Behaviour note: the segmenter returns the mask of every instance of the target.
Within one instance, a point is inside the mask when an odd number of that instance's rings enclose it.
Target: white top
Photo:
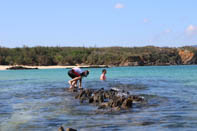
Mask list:
[[[79,74],[83,73],[83,69],[82,71],[79,67],[76,67],[72,68],[72,69]]]

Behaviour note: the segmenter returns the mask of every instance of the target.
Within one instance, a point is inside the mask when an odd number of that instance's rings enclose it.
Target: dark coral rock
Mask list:
[[[69,91],[72,92],[78,92],[78,89],[76,88],[69,88]]]
[[[63,127],[64,126],[62,126],[58,128],[58,131],[65,131]]]
[[[93,97],[90,97],[89,99],[89,103],[93,103],[94,101]]]
[[[89,103],[93,103],[98,106],[98,109],[110,109],[115,110],[117,111],[122,109],[126,110],[130,108],[132,108],[133,102],[134,101],[143,101],[143,98],[139,96],[135,96],[129,95],[129,93],[125,91],[121,91],[113,89],[107,90],[105,90],[102,88],[98,90],[90,89],[81,89],[77,94],[75,97],[75,98],[80,100],[81,103],[85,103],[83,102]]]
[[[66,131],[78,131],[75,129],[71,128],[67,128]]]
[[[129,98],[130,98],[134,101],[140,102],[144,101],[143,97],[137,96],[129,96]]]
[[[132,107],[133,101],[132,99],[128,98],[126,99],[125,99],[121,106],[121,108],[126,109],[128,109]]]

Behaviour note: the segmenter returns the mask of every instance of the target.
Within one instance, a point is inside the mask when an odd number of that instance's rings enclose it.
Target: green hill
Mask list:
[[[197,48],[193,47],[171,48],[163,48],[151,46],[147,46],[145,47],[135,47],[131,48],[119,47],[95,48],[73,47],[36,47],[28,48],[30,47],[16,48],[8,48],[0,47],[0,65],[34,65],[38,66],[38,65],[42,66],[53,65],[74,65],[78,64],[89,65],[99,65],[122,66],[132,66],[155,65],[170,65],[193,64],[197,64]]]

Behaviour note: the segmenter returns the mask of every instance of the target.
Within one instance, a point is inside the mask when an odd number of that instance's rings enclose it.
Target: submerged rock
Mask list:
[[[78,131],[75,129],[71,128],[67,128],[66,131]]]
[[[68,90],[71,92],[78,92],[78,90],[75,86],[74,88],[69,88]]]
[[[62,126],[58,128],[58,131],[65,131],[63,126]]]
[[[66,128],[66,130],[65,130],[63,126],[62,126],[58,128],[58,131],[77,131],[76,129],[70,128]]]

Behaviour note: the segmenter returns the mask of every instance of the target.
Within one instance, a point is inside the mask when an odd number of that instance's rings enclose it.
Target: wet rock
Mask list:
[[[144,101],[144,98],[139,96],[134,96],[136,95],[132,96],[129,96],[129,98],[136,102],[140,102]]]
[[[58,131],[65,131],[63,127],[64,126],[62,126],[58,128]]]
[[[116,107],[112,109],[115,111],[120,111],[122,109],[120,107]]]
[[[86,95],[86,94],[85,90],[81,90],[79,96],[79,98],[81,98]]]
[[[67,128],[66,131],[78,131],[75,129],[71,128]]]
[[[90,89],[83,89],[79,91],[75,97],[75,98],[80,100],[81,103],[87,102],[88,103],[93,103],[98,106],[98,109],[110,109],[115,110],[117,111],[122,109],[126,110],[130,108],[132,108],[133,102],[133,101],[137,101],[140,102],[144,100],[143,98],[139,96],[135,96],[129,95],[129,93],[123,90],[124,91],[117,90],[115,89],[105,90],[102,88],[98,90]]]
[[[121,108],[126,109],[128,109],[132,107],[133,101],[131,98],[126,98],[128,99],[125,99],[121,106]]]
[[[91,97],[93,92],[93,90],[87,89],[85,92],[85,93],[87,97]]]
[[[65,130],[63,126],[62,126],[58,128],[58,131],[77,131],[76,129],[70,128],[66,128],[66,130]]]
[[[104,109],[108,107],[108,102],[104,102],[100,104],[98,108],[99,109]]]
[[[123,99],[125,99],[121,97],[117,97],[113,99],[112,108],[118,107],[122,107],[121,106],[123,102]]]
[[[89,99],[89,103],[93,103],[94,101],[93,97],[90,97]]]
[[[74,87],[75,88],[69,88],[69,91],[72,92],[78,92],[78,89]]]
[[[99,93],[95,93],[93,97],[93,101],[96,103],[100,103],[104,102],[104,94],[101,92],[97,92]]]

